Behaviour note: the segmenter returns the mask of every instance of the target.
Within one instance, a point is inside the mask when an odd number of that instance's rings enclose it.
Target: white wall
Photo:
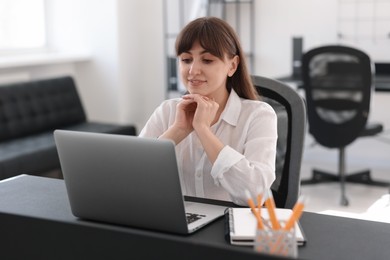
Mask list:
[[[162,1],[148,0],[118,0],[118,6],[119,54],[120,74],[120,88],[121,92],[120,103],[121,119],[125,122],[135,122],[140,130],[153,111],[166,97],[166,74],[163,35],[163,5]]]
[[[90,119],[99,121],[136,124],[139,130],[141,128],[152,111],[165,97],[165,78],[163,50],[162,2],[158,1],[132,0],[103,0],[99,1],[85,0],[81,1],[73,0],[53,0],[50,12],[50,19],[53,23],[50,42],[54,48],[63,51],[71,51],[88,50],[92,57],[92,61],[87,63],[78,63],[74,65],[77,83]]]
[[[49,47],[55,51],[68,52],[76,52],[86,50],[91,54],[92,59],[90,62],[79,64],[74,64],[74,76],[85,107],[90,120],[94,120],[112,122],[119,122],[119,117],[118,95],[120,95],[118,87],[118,50],[117,52],[118,39],[116,17],[116,1],[104,0],[97,2],[86,0],[81,1],[73,0],[64,1],[62,0],[53,0],[48,2]]]
[[[291,74],[292,62],[292,37],[303,37],[304,50],[319,44],[336,43],[337,23],[337,0],[330,0],[326,1],[320,0],[296,0],[292,1],[278,0],[263,0],[255,2],[256,24],[255,69],[254,74],[272,77],[286,76]]]

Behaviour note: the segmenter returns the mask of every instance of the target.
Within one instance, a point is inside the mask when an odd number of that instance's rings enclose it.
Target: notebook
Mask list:
[[[226,211],[225,220],[226,222],[225,237],[228,242],[235,245],[249,246],[253,246],[256,230],[257,224],[256,219],[252,213],[250,208],[228,208]],[[291,215],[292,211],[291,209],[283,208],[276,208],[275,210],[277,217],[280,222],[287,221]],[[302,229],[299,222],[295,224],[296,240],[298,245],[301,246],[307,242]],[[266,208],[262,208],[261,213],[262,217],[266,220],[268,220],[268,213]]]
[[[170,141],[124,135],[108,134],[61,130],[54,130],[54,136],[70,204],[72,212],[78,218],[134,227],[180,234],[189,234],[222,216],[226,207],[208,204],[184,201],[178,171],[174,144]]]

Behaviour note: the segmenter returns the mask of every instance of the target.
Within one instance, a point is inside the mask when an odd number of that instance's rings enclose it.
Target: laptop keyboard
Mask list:
[[[207,217],[204,215],[193,213],[186,213],[187,223],[188,224],[192,223],[202,218]]]

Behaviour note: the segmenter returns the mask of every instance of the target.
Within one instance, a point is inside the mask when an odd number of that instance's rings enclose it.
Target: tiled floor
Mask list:
[[[373,220],[390,222],[390,207],[389,188],[385,187],[377,187],[359,184],[348,183],[346,187],[346,192],[349,202],[349,206],[342,206],[340,203],[340,184],[335,182],[301,186],[301,194],[307,198],[306,206],[305,210],[307,211]],[[374,179],[386,181],[390,181],[390,131],[385,131],[380,137],[372,138],[361,138],[355,141],[346,151],[347,171],[351,172],[369,168]],[[306,139],[301,171],[301,178],[304,179],[311,177],[311,171],[313,167],[329,171],[336,171],[338,154],[337,150],[324,148],[319,145],[313,145],[313,139],[308,135]]]

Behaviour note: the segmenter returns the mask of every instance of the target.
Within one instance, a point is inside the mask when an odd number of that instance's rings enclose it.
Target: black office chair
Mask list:
[[[252,76],[253,82],[260,96],[261,100],[270,104],[276,112],[278,117],[278,136],[277,147],[276,170],[276,179],[271,188],[273,192],[276,206],[283,208],[292,208],[296,202],[298,198],[300,190],[300,172],[303,150],[305,133],[306,117],[305,105],[303,100],[297,92],[289,86],[279,81],[259,76]]]
[[[341,204],[347,206],[348,202],[345,193],[345,181],[388,187],[389,183],[371,180],[369,170],[353,174],[345,175],[345,148],[359,137],[375,135],[383,131],[383,126],[379,124],[367,124],[369,112],[372,87],[373,68],[369,56],[360,50],[346,46],[331,45],[314,48],[303,54],[302,61],[302,70],[303,88],[305,92],[308,116],[309,132],[320,145],[329,148],[337,148],[339,152],[338,174],[332,174],[317,170],[313,170],[313,177],[308,180],[302,180],[301,184],[313,184],[322,182],[339,181],[341,185]]]

